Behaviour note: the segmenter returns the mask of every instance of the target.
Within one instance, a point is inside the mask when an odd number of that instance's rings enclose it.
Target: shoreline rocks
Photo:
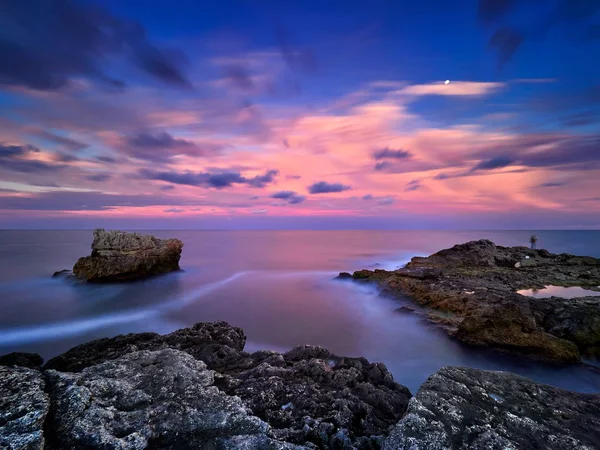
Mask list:
[[[592,296],[572,299],[527,297],[516,293],[520,289],[543,288],[548,285],[565,286],[578,286],[594,288],[600,285],[600,259],[563,254],[556,255],[544,250],[534,250],[523,247],[501,247],[486,239],[458,245],[438,252],[428,257],[415,257],[403,268],[394,271],[376,270],[361,270],[350,274],[342,272],[338,278],[377,283],[386,295],[407,297],[430,311],[429,318],[434,322],[439,322],[451,336],[467,344],[518,354],[534,359],[556,363],[572,363],[580,361],[582,356],[600,358],[600,297]]]
[[[409,390],[395,381],[385,365],[360,358],[338,356],[319,346],[301,345],[287,352],[261,351],[250,354],[244,351],[246,337],[243,331],[224,322],[201,323],[164,335],[154,333],[127,334],[82,344],[50,360],[39,369],[0,365],[0,444],[1,448],[58,450],[63,448],[114,449],[260,449],[283,450],[320,449],[402,450],[516,448],[564,448],[597,449],[600,438],[600,394],[579,394],[541,384],[512,374],[457,367],[444,368],[432,375],[413,398]],[[38,354],[13,354],[0,361],[38,365]]]
[[[102,229],[94,229],[93,236],[92,251],[90,256],[79,258],[73,268],[73,273],[78,279],[90,282],[99,283],[129,281],[147,278],[153,276],[180,270],[179,263],[183,246],[182,242],[177,239],[170,239],[162,240],[150,235],[118,231],[106,231]],[[66,276],[65,271],[55,272],[54,276]]]

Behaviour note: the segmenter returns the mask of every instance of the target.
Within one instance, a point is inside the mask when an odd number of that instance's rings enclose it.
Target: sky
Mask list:
[[[0,228],[271,229],[600,229],[600,0],[423,0],[418,2],[337,0],[197,0],[3,0],[0,4]]]

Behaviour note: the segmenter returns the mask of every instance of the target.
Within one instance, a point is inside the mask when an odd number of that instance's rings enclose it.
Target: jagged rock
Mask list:
[[[135,280],[173,271],[180,270],[179,264],[183,243],[177,239],[162,240],[150,235],[117,231],[106,231],[102,229],[95,229],[91,255],[79,259],[73,267],[73,273],[77,278],[91,282],[111,282]]]
[[[296,449],[301,448],[267,437],[269,425],[251,414],[239,398],[227,395],[214,386],[214,372],[187,353],[172,349],[164,349],[157,351],[138,351],[85,369],[78,373],[68,373],[49,370],[45,372],[51,398],[51,407],[47,437],[54,448],[119,449],[230,449],[247,448]]]
[[[115,360],[132,352],[171,348],[184,351],[218,372],[214,384],[228,394],[238,396],[251,408],[254,414],[271,425],[269,437],[299,444],[311,442],[315,445],[336,448],[336,442],[347,442],[359,449],[378,448],[378,444],[403,414],[411,394],[406,388],[396,383],[383,364],[372,364],[363,358],[345,358],[334,355],[324,348],[313,346],[299,346],[284,354],[271,351],[262,351],[251,354],[243,352],[246,337],[241,329],[233,327],[224,322],[200,323],[164,336],[153,333],[129,334],[82,344],[49,361],[43,368],[74,372],[80,372],[97,364]]]
[[[0,356],[0,366],[18,366],[32,368],[39,368],[43,363],[43,358],[39,354],[35,353],[15,352]]]
[[[41,373],[37,370],[23,367],[12,367],[0,366],[0,448],[8,450],[42,450],[44,446],[43,426],[49,407],[49,400],[44,391],[44,380]]]
[[[545,250],[534,250],[523,247],[500,247],[487,239],[458,245],[438,252],[428,257],[415,257],[403,268],[394,271],[364,270],[353,273],[353,279],[378,283],[386,294],[407,296],[421,305],[444,314],[445,318],[440,323],[438,314],[428,314],[433,321],[440,324],[449,334],[465,343],[516,353],[535,359],[557,363],[579,362],[581,355],[600,357],[600,297],[588,297],[577,299],[536,299],[519,295],[516,291],[521,289],[542,288],[547,285],[594,287],[600,285],[600,259],[565,254],[555,255]]]
[[[406,414],[383,444],[383,450],[467,450],[536,449],[559,450],[570,449],[590,450],[600,448],[600,395],[575,393],[539,383],[507,372],[485,371],[461,367],[446,367],[434,374],[422,385],[417,394],[410,402]]]
[[[222,367],[233,359],[240,359],[246,340],[246,336],[241,328],[231,326],[225,322],[219,321],[212,323],[199,323],[191,327],[178,330],[166,335],[160,335],[156,333],[133,333],[95,340],[79,345],[60,355],[49,360],[43,368],[48,369],[53,369],[61,371],[78,372],[87,367],[109,360],[115,359],[126,354],[140,350],[158,350],[164,348],[172,348],[184,351],[206,362],[211,369]],[[223,358],[219,358],[220,349],[226,354]]]

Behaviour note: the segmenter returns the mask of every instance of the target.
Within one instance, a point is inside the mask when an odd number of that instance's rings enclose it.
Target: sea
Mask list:
[[[468,347],[454,340],[418,315],[398,312],[399,307],[410,304],[409,299],[392,299],[381,296],[375,287],[335,279],[339,272],[368,268],[395,269],[404,265],[414,256],[425,256],[458,243],[485,238],[504,246],[527,245],[532,232],[538,236],[538,247],[554,252],[600,257],[600,231],[193,231],[169,230],[139,231],[163,238],[179,238],[185,243],[180,264],[182,271],[139,282],[105,285],[73,284],[51,277],[55,271],[72,268],[78,257],[90,254],[92,230],[0,230],[0,354],[16,351],[36,352],[48,359],[86,341],[126,333],[151,331],[166,333],[201,322],[222,320],[243,328],[248,338],[246,351],[269,349],[283,352],[302,344],[320,345],[341,356],[362,356],[373,362],[384,362],[397,381],[416,393],[420,385],[433,373],[444,366],[466,366],[483,369],[510,371],[541,382],[580,392],[600,392],[600,368],[596,361],[561,367],[543,364],[483,349]]]

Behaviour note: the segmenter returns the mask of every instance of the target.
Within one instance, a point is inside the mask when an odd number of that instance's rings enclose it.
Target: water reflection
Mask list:
[[[537,298],[543,298],[558,297],[568,299],[590,296],[600,296],[600,291],[592,290],[580,287],[547,286],[542,289],[535,289],[537,288],[516,291],[522,295]]]

